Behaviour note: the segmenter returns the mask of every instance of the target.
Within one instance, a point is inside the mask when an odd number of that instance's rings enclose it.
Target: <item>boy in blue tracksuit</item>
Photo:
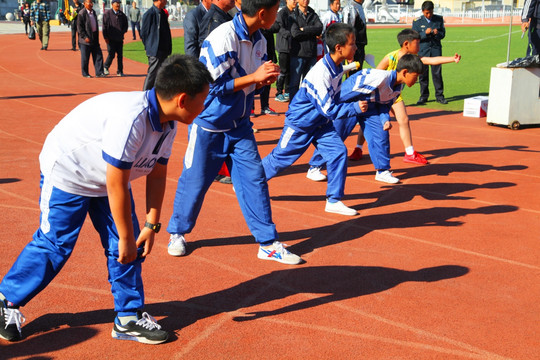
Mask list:
[[[343,68],[341,64],[344,60],[352,60],[356,50],[354,30],[349,24],[335,23],[328,28],[325,34],[325,41],[330,50],[308,73],[302,83],[298,92],[293,99],[286,114],[285,125],[279,142],[269,155],[262,160],[267,179],[271,179],[281,171],[293,164],[308,148],[311,143],[318,149],[325,160],[328,168],[328,175],[327,198],[325,211],[345,215],[352,216],[357,214],[356,210],[347,207],[340,201],[344,194],[345,180],[347,172],[347,150],[334,129],[333,120],[341,116],[352,117],[360,114],[367,109],[367,101],[343,103],[340,98],[341,81],[343,74]]]
[[[189,143],[184,159],[184,168],[178,182],[173,211],[167,230],[171,234],[168,250],[169,255],[181,256],[186,254],[185,234],[191,232],[198,216],[206,193],[224,162],[230,171],[238,201],[247,224],[259,245],[258,258],[296,265],[301,262],[301,258],[287,251],[277,239],[278,235],[272,219],[269,194],[267,184],[253,132],[250,118],[255,92],[274,82],[279,74],[279,66],[267,60],[266,41],[259,29],[271,27],[275,20],[279,4],[279,0],[243,0],[241,10],[232,20],[221,25],[212,32],[202,44],[200,59],[207,67],[214,79],[202,113],[196,118],[189,132]]]
[[[360,124],[368,142],[369,153],[376,170],[376,180],[394,184],[400,181],[390,173],[390,148],[388,131],[391,127],[389,111],[396,98],[400,95],[404,85],[413,86],[422,70],[422,61],[417,55],[407,54],[400,58],[395,71],[391,71],[372,69],[366,69],[352,75],[343,83],[341,96],[341,100],[345,102],[354,102],[360,100],[366,100],[369,104],[367,112],[359,116],[349,117],[340,117],[334,121],[334,126],[341,139],[345,140],[350,134],[358,122]],[[311,168],[319,168],[326,162],[317,150],[310,161]]]
[[[15,342],[22,338],[21,325],[25,321],[18,307],[25,305],[51,282],[70,257],[87,214],[100,236],[105,255],[116,313],[112,333],[112,338],[157,344],[167,341],[168,334],[146,313],[140,312],[144,306],[144,292],[141,273],[142,262],[151,251],[155,235],[160,229],[159,222],[166,181],[167,166],[179,122],[189,124],[202,109],[212,78],[204,66],[190,56],[176,55],[165,61],[158,73],[155,88],[149,91],[108,93],[96,96],[82,103],[62,119],[48,135],[39,157],[41,175],[40,226],[0,283],[0,338]],[[146,222],[141,231],[136,215],[130,181],[141,177],[146,177]]]

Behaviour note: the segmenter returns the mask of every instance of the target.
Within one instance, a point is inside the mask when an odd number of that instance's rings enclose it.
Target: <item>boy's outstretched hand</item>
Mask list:
[[[454,56],[454,61],[455,63],[459,63],[459,62],[461,59],[461,55],[460,55],[456,53]]]

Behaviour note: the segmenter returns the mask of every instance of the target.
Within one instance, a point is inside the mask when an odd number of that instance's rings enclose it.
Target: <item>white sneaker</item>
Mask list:
[[[274,241],[272,245],[267,248],[259,247],[258,255],[257,255],[259,259],[268,260],[272,260],[280,262],[285,264],[289,264],[293,265],[300,264],[303,260],[298,256],[292,253],[285,249],[286,244],[282,244],[282,243],[278,241]]]
[[[186,253],[186,242],[184,237],[180,234],[171,234],[170,239],[168,246],[168,253],[173,256],[184,256]]]
[[[326,175],[325,175],[320,171],[320,167],[311,167],[308,171],[306,177],[311,180],[314,181],[323,181],[327,179]]]
[[[387,170],[381,172],[377,171],[376,173],[375,180],[391,184],[395,184],[399,182],[399,179],[393,176],[391,171]]]
[[[358,214],[358,212],[354,209],[348,207],[340,201],[338,201],[334,203],[332,203],[327,200],[325,210],[326,212],[335,213],[348,216],[353,216]]]

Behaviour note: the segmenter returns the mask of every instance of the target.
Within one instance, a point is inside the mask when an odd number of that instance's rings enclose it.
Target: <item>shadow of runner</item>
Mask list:
[[[57,326],[53,327],[53,331],[49,333],[44,333],[32,338],[18,342],[9,343],[3,340],[0,345],[0,358],[3,360],[22,358],[36,360],[46,360],[53,359],[53,356],[36,356],[41,354],[45,354],[61,350],[83,342],[97,335],[98,330],[86,327],[57,329],[63,322],[58,322]],[[52,329],[45,326],[41,331],[48,331]],[[49,314],[45,316],[57,316],[63,314]],[[40,324],[39,317],[36,324]],[[23,331],[26,333],[26,326]],[[35,332],[40,331],[35,328]]]
[[[287,248],[288,250],[300,256],[311,252],[316,249],[341,243],[360,238],[373,231],[380,230],[436,226],[443,226],[448,227],[461,226],[464,222],[451,219],[476,214],[490,215],[517,211],[519,207],[507,205],[494,205],[470,209],[455,207],[437,207],[384,214],[354,217],[356,218],[329,225],[305,229],[279,232],[279,240],[283,242],[299,240],[303,240]],[[192,241],[187,236],[187,255],[191,254],[199,248],[251,244],[256,245],[254,238],[250,235],[245,236],[207,239]],[[339,237],[334,234],[339,233]]]
[[[232,287],[181,301],[170,301],[159,303],[147,304],[144,310],[159,318],[165,317],[158,322],[171,334],[170,342],[175,340],[174,331],[179,330],[207,317],[264,304],[298,294],[309,294],[309,299],[274,309],[252,312],[245,316],[234,317],[234,321],[245,321],[302,310],[334,302],[383,292],[405,282],[432,282],[461,277],[469,272],[468,268],[456,265],[444,265],[411,271],[375,266],[318,266],[278,270],[241,283]],[[115,315],[112,310],[97,310],[88,312],[55,314],[46,314],[36,319],[23,329],[26,336],[39,332],[50,331],[66,325],[71,329],[62,329],[36,337],[20,343],[15,343],[5,347],[15,356],[45,353],[67,347],[86,340],[95,335],[96,331],[85,326],[108,323],[112,324]]]

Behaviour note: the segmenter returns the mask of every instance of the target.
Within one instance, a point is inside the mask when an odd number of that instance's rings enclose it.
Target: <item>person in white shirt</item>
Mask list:
[[[25,321],[18,307],[25,305],[51,282],[70,257],[87,214],[100,236],[106,257],[116,316],[112,333],[112,338],[156,344],[166,341],[168,336],[148,313],[141,313],[144,306],[144,293],[141,272],[142,263],[152,249],[155,234],[161,229],[159,222],[166,181],[167,164],[177,130],[177,123],[190,124],[203,108],[212,78],[204,65],[190,56],[176,55],[166,61],[158,74],[155,87],[148,91],[105,93],[86,100],[62,119],[47,137],[39,157],[41,175],[40,226],[0,284],[0,337],[11,342],[22,339],[21,324]],[[136,215],[130,181],[146,176],[146,220],[141,231]]]
[[[339,12],[341,8],[341,4],[340,0],[329,0],[329,10],[322,16],[321,21],[323,25],[323,35],[328,27],[332,24],[336,22],[341,22],[341,20]]]

